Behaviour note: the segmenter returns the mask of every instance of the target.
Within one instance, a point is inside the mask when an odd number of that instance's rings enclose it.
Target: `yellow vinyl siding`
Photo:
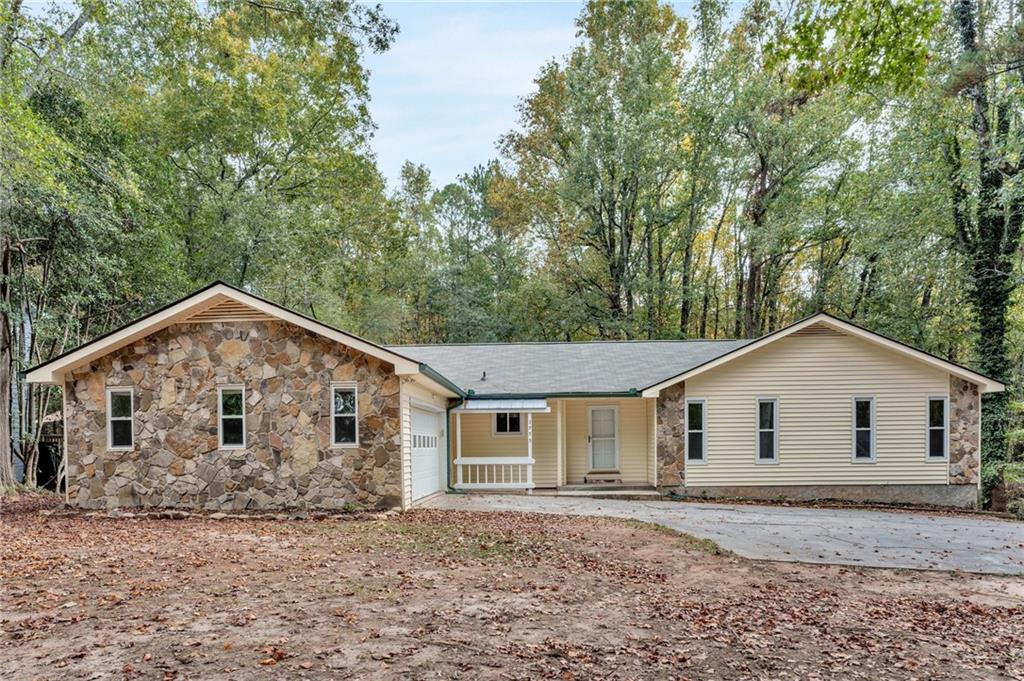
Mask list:
[[[411,439],[412,427],[412,419],[411,408],[416,401],[444,410],[447,403],[446,397],[434,393],[410,379],[403,379],[400,386],[401,431],[403,508],[407,508],[411,505],[412,493],[412,443]],[[440,444],[443,449],[446,445],[443,439]]]
[[[526,414],[522,416],[522,435],[493,435],[493,414],[475,414],[463,413],[461,417],[461,431],[462,457],[514,457],[527,455]],[[533,453],[535,462],[533,474],[535,487],[557,487],[557,402],[550,400],[551,413],[533,413]],[[455,446],[455,414],[452,414],[450,429],[453,445],[452,458],[456,458]],[[452,475],[454,483],[454,465]]]
[[[947,464],[925,459],[927,397],[949,394],[947,373],[855,337],[833,333],[809,333],[790,336],[686,381],[686,397],[707,399],[708,421],[706,464],[686,466],[685,481],[687,486],[799,485],[829,484],[946,483]],[[755,413],[757,396],[779,398],[779,448],[777,464],[755,464]],[[852,462],[852,397],[874,396],[876,413],[876,463]]]
[[[588,447],[589,419],[588,406],[618,406],[619,469],[623,483],[634,484],[647,484],[649,480],[649,451],[650,425],[647,400],[639,398],[627,399],[567,400],[563,402],[566,408],[565,426],[566,430],[566,476],[568,484],[583,484],[585,475],[589,472],[589,451]]]

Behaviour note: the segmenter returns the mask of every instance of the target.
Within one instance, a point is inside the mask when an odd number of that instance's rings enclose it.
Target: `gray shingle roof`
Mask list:
[[[472,390],[478,395],[537,395],[579,393],[623,393],[634,389],[639,390],[693,368],[745,344],[750,340],[692,340],[688,341],[607,341],[599,342],[420,345],[389,346],[388,349],[425,364],[466,391]]]

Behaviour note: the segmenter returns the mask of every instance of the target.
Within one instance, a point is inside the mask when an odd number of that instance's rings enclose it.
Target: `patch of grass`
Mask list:
[[[514,544],[502,536],[489,533],[479,533],[476,538],[476,543],[474,547],[469,547],[469,552],[479,558],[499,557],[508,558],[514,551]]]
[[[634,519],[626,519],[625,523],[634,528],[651,531],[671,537],[677,541],[681,547],[689,550],[716,555],[731,555],[730,551],[724,549],[711,539],[697,537],[674,529],[659,523]]]

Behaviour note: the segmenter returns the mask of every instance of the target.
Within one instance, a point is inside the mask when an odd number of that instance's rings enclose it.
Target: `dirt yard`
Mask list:
[[[480,514],[424,510],[382,520],[180,520],[40,515],[38,501],[24,497],[0,508],[0,678],[290,679],[303,678],[811,679],[820,678],[975,679],[1024,678],[1024,580],[955,574],[855,569],[757,562],[714,553],[716,548],[661,528],[622,521],[515,514]]]

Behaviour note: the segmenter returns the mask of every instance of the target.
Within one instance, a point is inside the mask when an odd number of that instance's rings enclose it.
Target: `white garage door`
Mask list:
[[[412,422],[412,455],[411,459],[412,477],[412,497],[413,501],[434,493],[441,489],[442,480],[441,467],[443,463],[441,448],[443,442],[440,436],[439,414],[414,408],[411,410]]]

